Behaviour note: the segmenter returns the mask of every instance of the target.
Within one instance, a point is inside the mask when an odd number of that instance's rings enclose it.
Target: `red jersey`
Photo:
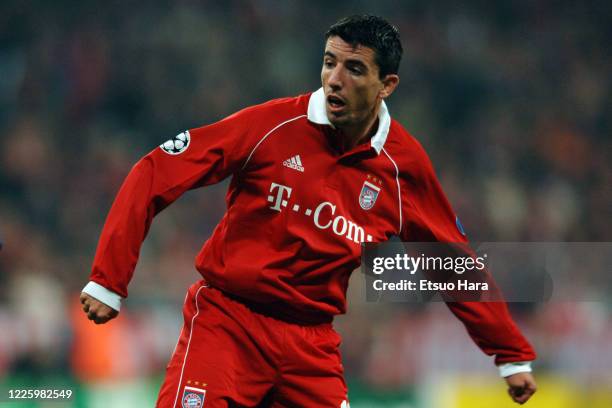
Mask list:
[[[133,167],[116,197],[102,232],[90,280],[123,297],[127,296],[127,288],[137,261],[140,247],[154,216],[187,190],[215,183],[232,176],[226,199],[227,212],[196,258],[196,268],[212,286],[263,309],[297,322],[322,322],[346,311],[346,290],[351,272],[360,266],[361,242],[381,242],[398,235],[403,241],[465,242],[465,237],[457,227],[455,215],[438,182],[429,159],[420,144],[390,117],[383,101],[379,112],[377,133],[370,140],[344,152],[326,115],[323,89],[314,93],[272,101],[245,109],[216,123],[184,132],[148,154]],[[536,355],[512,321],[504,303],[464,303],[448,303],[453,313],[465,324],[470,335],[488,355],[496,354],[496,363],[533,360]]]

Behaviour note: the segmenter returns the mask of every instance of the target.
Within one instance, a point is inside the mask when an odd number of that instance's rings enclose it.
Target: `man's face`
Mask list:
[[[321,78],[326,100],[326,110],[328,118],[333,125],[338,128],[361,124],[376,115],[379,102],[382,98],[381,93],[385,87],[379,76],[379,69],[375,61],[375,51],[371,48],[359,45],[354,47],[337,36],[331,36],[326,43]]]

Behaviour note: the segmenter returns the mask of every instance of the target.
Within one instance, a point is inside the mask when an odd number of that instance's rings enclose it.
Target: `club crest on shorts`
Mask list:
[[[366,180],[363,185],[360,194],[359,199],[359,203],[362,209],[367,210],[371,209],[373,207],[380,192],[380,189],[381,188]]]
[[[184,386],[184,392],[182,398],[182,408],[202,408],[205,400],[206,390],[188,386]]]
[[[172,155],[177,155],[185,151],[189,147],[190,141],[190,135],[188,131],[186,131],[179,134],[173,138],[167,141],[160,145],[160,148],[166,153]]]

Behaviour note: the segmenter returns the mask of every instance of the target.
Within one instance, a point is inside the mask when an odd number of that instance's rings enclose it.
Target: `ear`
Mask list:
[[[399,84],[399,76],[396,74],[387,74],[382,80],[382,88],[379,93],[380,98],[382,99],[386,98],[391,95]]]

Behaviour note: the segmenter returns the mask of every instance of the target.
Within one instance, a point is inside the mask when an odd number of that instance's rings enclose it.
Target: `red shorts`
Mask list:
[[[340,337],[329,323],[309,326],[289,323],[255,312],[246,305],[225,295],[217,289],[206,286],[204,280],[192,285],[188,292],[184,307],[184,325],[161,387],[156,407],[163,408],[272,407],[324,407],[347,408],[347,390],[339,351]]]

